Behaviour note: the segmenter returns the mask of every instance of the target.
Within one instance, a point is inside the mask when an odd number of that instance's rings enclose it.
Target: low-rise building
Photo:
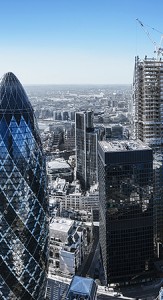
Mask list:
[[[50,224],[50,246],[49,257],[50,255],[49,262],[49,272],[53,274],[54,273],[58,272],[69,275],[74,275],[80,266],[87,251],[88,244],[90,243],[90,238],[89,233],[86,226],[81,223],[83,222],[77,222],[77,221],[64,218],[54,218]]]
[[[98,221],[99,201],[99,193],[98,184],[91,186],[90,190],[83,194],[80,188],[80,186],[76,181],[70,184],[63,179],[59,178],[58,177],[55,181],[49,184],[50,211],[51,211],[53,216],[53,207],[56,207],[57,202],[58,203],[60,208],[60,212],[62,212],[62,210],[67,210],[71,209],[78,210],[84,210],[88,212],[92,212],[93,214],[93,219],[94,221]]]
[[[86,300],[84,299],[91,300],[96,300],[97,298],[97,287],[96,283],[93,279],[89,278],[86,278],[78,276],[74,276],[69,287],[67,294],[66,300],[74,300],[72,299],[81,300],[79,299]]]
[[[73,170],[72,170],[70,165],[62,158],[57,158],[57,159],[50,161],[47,164],[47,171],[48,177],[50,182],[56,180],[57,177],[64,179],[69,182],[72,182],[73,178]]]

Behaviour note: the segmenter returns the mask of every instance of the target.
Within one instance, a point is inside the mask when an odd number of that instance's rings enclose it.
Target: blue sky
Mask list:
[[[134,64],[134,56],[139,55],[142,59],[146,54],[150,57],[154,57],[154,46],[136,20],[137,17],[144,23],[163,32],[163,19],[162,14],[163,8],[163,4],[162,0],[155,1],[139,0],[30,0],[26,1],[20,0],[0,0],[0,76],[9,71],[13,71],[23,84],[85,84],[95,84],[132,83]],[[161,34],[153,30],[149,27],[145,26],[153,40],[159,43]]]

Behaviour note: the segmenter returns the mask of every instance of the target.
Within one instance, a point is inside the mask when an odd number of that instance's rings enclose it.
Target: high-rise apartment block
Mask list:
[[[133,87],[133,96],[135,112],[135,136],[139,139],[146,143],[153,148],[155,152],[158,151],[162,153],[163,145],[163,61],[149,58],[145,57],[145,60],[140,60],[139,57],[136,57],[135,62],[135,67]]]
[[[144,60],[140,60],[139,57],[136,57],[135,62],[135,67],[133,87],[133,102],[135,110],[134,122],[135,132],[135,136],[150,146],[153,150],[155,160],[154,169],[154,214],[154,231],[155,243],[156,249],[158,246],[157,244],[163,243],[163,184],[163,116],[163,63],[162,59],[148,58],[146,56]]]
[[[82,112],[77,112],[75,118],[75,122],[76,126],[75,130],[76,134],[76,176],[79,180],[83,189],[85,190],[89,189],[89,187],[97,182],[97,134],[94,129],[93,124],[93,113],[94,112],[90,111]]]
[[[0,299],[5,300],[17,299],[26,300],[40,300],[44,299],[46,284],[48,236],[47,209],[46,172],[45,163],[39,133],[34,114],[33,109],[23,88],[19,81],[13,73],[7,73],[3,78],[0,85],[0,266]]]
[[[98,157],[99,185],[100,229],[100,241],[103,264],[107,283],[114,282],[137,282],[146,276],[150,278],[152,270],[152,262],[154,254],[153,233],[153,156],[150,148],[140,141],[111,141],[113,142],[100,141],[98,149]]]

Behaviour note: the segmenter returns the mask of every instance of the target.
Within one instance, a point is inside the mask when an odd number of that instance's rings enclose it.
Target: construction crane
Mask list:
[[[154,30],[162,34],[161,35],[160,43],[158,46],[157,43],[152,39],[150,34],[146,28],[146,27],[138,18],[135,20],[139,22],[137,23],[139,23],[141,27],[144,31],[150,40],[153,44],[155,49],[154,52],[155,54],[156,52],[156,58],[159,59],[162,54],[163,56],[163,48],[161,47],[163,39],[163,34],[159,31],[154,28],[150,27]]]

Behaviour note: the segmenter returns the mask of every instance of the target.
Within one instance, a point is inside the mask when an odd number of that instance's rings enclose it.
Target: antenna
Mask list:
[[[157,29],[150,27],[154,30],[162,34],[161,35],[159,46],[158,44],[157,46],[157,43],[152,39],[150,34],[148,30],[147,31],[146,26],[151,27],[147,25],[145,26],[138,18],[135,20],[139,22],[137,23],[139,23],[141,27],[144,31],[148,37],[149,39],[153,44],[155,48],[154,53],[156,53],[156,57],[158,60],[160,56],[163,55],[163,48],[161,47],[163,39],[163,34],[159,31]]]

